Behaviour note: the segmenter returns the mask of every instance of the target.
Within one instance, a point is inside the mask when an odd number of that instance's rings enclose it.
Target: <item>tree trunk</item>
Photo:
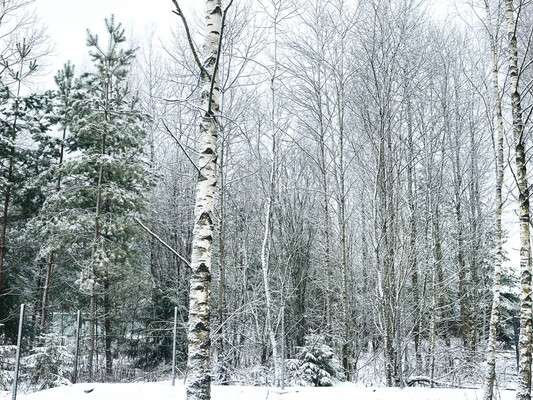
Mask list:
[[[473,361],[476,355],[478,338],[480,314],[478,305],[480,301],[479,290],[480,285],[479,272],[479,264],[480,250],[482,246],[481,223],[483,219],[481,208],[478,160],[479,155],[475,139],[475,131],[471,127],[470,132],[470,150],[471,174],[469,187],[470,197],[471,238],[472,242],[470,272],[471,279],[470,280],[471,291],[469,304],[470,310],[470,326],[469,339],[470,345],[469,349],[470,355],[469,361]]]
[[[336,84],[336,104],[335,104],[338,121],[339,149],[339,189],[338,197],[339,217],[341,256],[343,312],[344,338],[342,349],[342,364],[347,380],[350,381],[352,373],[352,351],[353,347],[351,334],[350,306],[348,256],[346,225],[346,195],[347,197],[346,182],[345,147],[345,93],[344,54],[344,41],[341,41],[340,56],[335,74],[337,79]],[[339,18],[344,19],[342,12]]]
[[[105,271],[104,274],[104,321],[105,347],[104,351],[105,353],[105,366],[106,376],[108,379],[112,377],[113,369],[113,361],[111,345],[112,345],[111,319],[112,307],[111,303],[110,282],[109,277],[107,271]]]
[[[433,212],[432,221],[432,227],[434,262],[435,263],[432,274],[432,311],[430,327],[430,372],[431,386],[433,386],[435,375],[436,350],[437,332],[437,318],[439,315],[439,308],[442,308],[442,300],[439,292],[440,292],[443,283],[442,274],[442,253],[439,214],[439,204],[436,204]]]
[[[330,335],[333,333],[333,300],[332,275],[331,266],[330,243],[330,227],[329,204],[329,195],[327,177],[326,157],[325,130],[322,118],[322,114],[320,114],[320,129],[319,138],[320,160],[319,162],[320,166],[322,191],[323,221],[324,255],[324,268],[326,272],[327,283],[326,284],[326,316],[327,334]]]
[[[41,334],[45,332],[46,326],[47,315],[48,301],[48,296],[50,288],[51,279],[52,273],[52,269],[54,261],[54,254],[52,251],[49,255],[46,265],[46,272],[45,281],[43,289],[43,293],[41,305],[41,311],[40,332]]]
[[[468,291],[469,285],[467,279],[467,275],[465,257],[464,232],[462,216],[462,200],[461,196],[462,190],[462,176],[460,155],[461,147],[457,131],[454,140],[450,140],[450,147],[454,152],[454,161],[453,165],[454,175],[454,190],[455,216],[457,228],[457,253],[459,284],[459,296],[461,327],[461,336],[464,348],[469,348],[470,316],[468,300]]]
[[[89,334],[89,338],[88,367],[89,381],[92,381],[93,377],[94,367],[94,359],[96,343],[96,291],[94,279],[95,279],[94,270],[91,266],[91,276],[92,280],[91,285],[90,304],[89,309],[90,317]]]
[[[218,244],[218,263],[219,275],[217,299],[218,326],[221,327],[224,321],[224,296],[226,280],[224,235],[225,231],[225,196],[224,169],[225,145],[223,140],[221,144],[219,171],[220,180],[219,189],[219,221]],[[220,338],[219,343],[219,350],[222,354],[224,341],[223,328],[220,328],[219,334]]]
[[[45,285],[43,289],[43,295],[40,326],[41,333],[45,332],[47,315],[48,301],[52,275],[52,270],[55,256],[54,252],[50,252],[49,257],[47,264],[46,276]],[[66,136],[66,126],[63,130],[61,146],[60,147],[60,152],[58,165],[61,166],[63,162],[64,152],[64,143]],[[56,190],[57,194],[61,189],[61,176],[57,177]]]
[[[279,377],[279,358],[272,317],[272,299],[269,278],[269,259],[272,221],[272,209],[274,201],[275,180],[277,152],[276,137],[276,130],[274,117],[275,109],[275,91],[274,84],[276,75],[274,71],[271,83],[272,99],[272,114],[271,118],[272,130],[272,162],[269,180],[269,190],[265,215],[265,221],[264,234],[261,252],[261,262],[263,277],[263,283],[265,292],[266,312],[266,325],[268,336],[272,350],[272,356],[274,364],[274,381],[277,382]]]
[[[351,380],[352,367],[351,362],[351,351],[352,347],[351,338],[350,309],[350,304],[348,282],[349,278],[347,254],[346,220],[345,213],[346,206],[345,201],[345,184],[343,154],[343,136],[344,134],[341,128],[340,139],[341,137],[340,156],[340,165],[341,169],[340,186],[339,220],[341,233],[341,265],[343,289],[342,291],[343,295],[344,339],[342,350],[342,364],[348,381]]]
[[[99,252],[100,243],[101,239],[101,222],[102,200],[102,187],[104,180],[104,171],[103,160],[100,160],[100,164],[98,178],[96,194],[95,226],[94,235],[94,242],[92,252],[92,257],[90,269],[91,277],[90,312],[90,321],[89,360],[88,364],[89,368],[89,376],[92,377],[93,371],[93,360],[96,343],[96,329],[97,323],[96,308],[97,296],[96,289],[97,271],[96,266],[98,262]],[[104,119],[106,122],[108,118],[107,111],[107,107],[109,103],[109,87],[105,87],[107,104],[105,104]],[[101,154],[102,156],[106,154],[106,134],[104,130],[102,137]],[[104,318],[108,318],[106,314]]]
[[[500,316],[500,298],[501,268],[503,260],[502,243],[502,211],[503,205],[502,194],[502,190],[504,178],[504,130],[500,89],[498,78],[499,74],[498,59],[498,47],[492,25],[492,18],[488,1],[485,2],[487,17],[487,26],[490,40],[492,55],[492,64],[493,68],[492,75],[493,92],[494,96],[496,111],[497,137],[496,146],[496,191],[495,236],[496,256],[494,261],[493,282],[492,294],[493,296],[487,348],[487,366],[483,400],[492,400],[494,396],[494,391],[496,360],[497,332]]]
[[[421,348],[421,325],[420,321],[422,313],[420,305],[419,282],[417,247],[416,205],[415,194],[415,149],[413,137],[411,102],[408,99],[407,107],[408,129],[408,147],[409,155],[407,169],[407,181],[409,216],[409,236],[408,267],[411,271],[411,282],[414,308],[413,313],[414,317],[413,332],[414,348],[416,363],[416,370],[419,374],[422,365]]]
[[[199,174],[197,183],[195,203],[195,221],[193,230],[189,303],[188,335],[187,390],[187,400],[209,400],[211,396],[210,324],[210,290],[212,255],[214,201],[217,175],[217,148],[219,100],[220,91],[217,65],[223,29],[221,0],[205,0],[205,17],[206,29],[204,37],[203,51],[204,61],[201,74],[202,86],[201,94],[203,115],[200,122],[199,162],[198,161]]]
[[[509,71],[512,106],[513,126],[515,145],[516,174],[518,182],[520,210],[520,254],[521,288],[520,341],[520,359],[519,378],[517,390],[517,400],[531,400],[531,363],[532,319],[531,280],[531,266],[529,216],[529,191],[527,177],[525,146],[523,135],[523,126],[521,100],[519,88],[518,53],[516,33],[516,27],[513,0],[506,0],[505,16],[507,21],[509,52]]]
[[[11,126],[11,145],[9,157],[8,174],[7,173],[3,212],[1,237],[0,242],[0,294],[3,290],[5,285],[5,280],[4,276],[5,272],[5,267],[4,265],[5,261],[7,237],[8,214],[13,184],[13,177],[15,158],[15,144],[17,128],[18,116],[19,99],[21,87],[21,82],[19,78],[17,86],[17,92],[15,102],[15,115],[13,123]],[[22,75],[22,62],[20,66],[19,77]]]
[[[0,251],[0,293],[2,292],[5,285],[5,278],[4,280],[5,268],[4,263],[6,252],[7,229],[8,219],[8,213],[13,181],[12,183],[13,175],[15,148],[14,144],[15,138],[15,129],[13,129],[12,138],[13,143],[10,152],[8,171],[4,196],[5,196],[4,201],[3,213],[2,226],[1,238]]]

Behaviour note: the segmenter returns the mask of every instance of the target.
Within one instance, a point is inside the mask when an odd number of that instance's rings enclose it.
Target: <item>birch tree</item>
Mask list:
[[[350,65],[346,54],[349,49],[349,35],[352,25],[356,23],[357,16],[356,12],[349,11],[348,2],[341,0],[333,2],[332,22],[335,47],[331,58],[335,61],[330,66],[330,72],[333,77],[333,98],[332,111],[334,115],[337,152],[334,156],[336,191],[336,199],[338,214],[338,218],[340,250],[340,266],[342,281],[341,285],[343,318],[342,363],[346,379],[351,381],[354,366],[353,355],[353,330],[355,324],[352,319],[351,293],[355,292],[351,284],[350,245],[349,241],[348,218],[349,209],[348,204],[350,182],[349,169],[351,162],[347,152],[349,141],[348,130],[348,104],[347,100],[349,93],[352,65]]]
[[[210,292],[212,249],[214,222],[214,203],[217,172],[217,147],[219,100],[220,93],[219,72],[220,51],[226,13],[232,2],[223,10],[221,0],[205,0],[205,28],[202,61],[197,53],[190,34],[187,22],[177,0],[173,0],[175,12],[182,20],[192,52],[200,72],[200,77],[202,84],[201,95],[200,144],[199,142],[198,178],[195,203],[195,218],[192,242],[190,290],[189,297],[187,399],[192,400],[210,400],[211,373],[210,350]]]
[[[520,243],[521,297],[520,320],[520,362],[518,386],[516,395],[518,400],[531,400],[531,385],[532,311],[531,275],[530,222],[529,191],[527,173],[527,164],[525,150],[524,125],[522,114],[521,94],[519,86],[520,73],[518,63],[517,29],[514,4],[513,0],[505,0],[505,16],[507,24],[507,34],[509,54],[509,68],[510,90],[512,105],[512,113],[513,133],[515,149],[515,161],[517,181],[519,195]]]
[[[406,290],[407,280],[418,265],[412,256],[416,249],[416,229],[413,229],[414,219],[409,227],[403,222],[418,210],[413,203],[410,211],[401,198],[405,191],[407,199],[413,198],[414,172],[411,166],[413,159],[406,158],[402,155],[414,151],[412,118],[408,103],[415,100],[418,91],[409,86],[415,87],[417,78],[425,73],[423,57],[418,58],[419,44],[412,40],[424,41],[426,35],[423,31],[422,4],[418,1],[403,1],[392,5],[385,1],[374,1],[363,6],[364,18],[360,18],[366,32],[361,32],[364,38],[358,44],[359,58],[365,60],[360,68],[356,87],[359,103],[357,107],[366,144],[365,153],[358,149],[362,170],[370,184],[363,182],[369,195],[367,201],[371,204],[373,277],[377,302],[374,306],[376,310],[374,318],[379,334],[383,339],[383,355],[385,378],[388,385],[402,385],[403,341],[402,321],[408,294]],[[402,238],[411,234],[411,246],[407,247]],[[424,113],[425,107],[420,100],[417,112]],[[431,133],[426,129],[424,133],[428,141],[432,140]],[[364,165],[368,162],[363,153],[372,160],[370,169]],[[414,275],[414,284],[418,286],[418,276]],[[434,106],[431,102],[426,101],[428,107]],[[410,187],[405,188],[404,179]],[[419,91],[425,89],[420,84]]]

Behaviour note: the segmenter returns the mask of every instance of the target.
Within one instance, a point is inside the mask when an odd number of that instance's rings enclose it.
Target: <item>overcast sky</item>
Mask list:
[[[46,27],[54,49],[54,53],[47,61],[48,66],[46,70],[47,74],[45,81],[48,88],[53,88],[53,77],[66,61],[71,60],[81,71],[88,62],[88,49],[86,45],[86,29],[90,29],[94,33],[99,33],[103,40],[107,40],[104,31],[104,19],[114,14],[116,21],[121,22],[126,31],[126,37],[130,39],[140,38],[144,33],[155,28],[157,32],[157,37],[169,37],[171,26],[175,26],[179,21],[178,17],[172,13],[173,5],[171,0],[36,0],[35,5],[37,14]],[[181,0],[182,7],[190,13],[189,4],[193,0]]]
[[[45,80],[47,88],[54,88],[53,77],[66,61],[71,60],[77,67],[78,71],[82,71],[89,61],[86,43],[86,29],[90,29],[94,33],[99,33],[105,41],[104,20],[114,14],[117,21],[122,23],[125,29],[128,40],[138,40],[147,32],[156,28],[156,37],[169,38],[171,26],[177,27],[180,22],[178,17],[171,12],[174,8],[171,0],[36,0],[35,5],[38,16],[46,27],[52,43],[55,49],[54,55],[48,58],[46,71],[47,75]],[[180,5],[184,9],[187,16],[191,17],[192,5],[201,11],[204,3],[199,0],[179,0]],[[444,14],[450,3],[449,0],[426,0],[438,14]]]

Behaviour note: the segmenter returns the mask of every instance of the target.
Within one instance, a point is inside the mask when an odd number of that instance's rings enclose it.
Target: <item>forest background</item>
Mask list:
[[[522,90],[523,132],[517,142],[510,90],[507,25],[504,1],[458,2],[445,19],[438,15],[443,3],[411,0],[386,1],[236,0],[227,15],[220,59],[220,99],[211,301],[213,376],[219,382],[275,382],[285,366],[290,379],[318,384],[304,372],[306,357],[324,357],[322,368],[332,379],[373,380],[393,386],[424,375],[430,381],[481,382],[486,371],[481,366],[491,342],[491,311],[495,291],[502,294],[500,323],[496,336],[499,350],[519,348],[517,332],[521,311],[517,242],[520,169],[514,165],[516,143],[521,143],[528,161],[531,141],[533,5],[515,0],[519,76]],[[124,21],[104,13],[89,28],[76,23],[72,36],[54,23],[48,28],[81,49],[87,40],[87,59],[59,67],[52,57],[53,40],[38,20],[44,1],[6,0],[2,6],[1,33],[2,129],[1,133],[2,241],[0,255],[0,339],[5,346],[15,343],[19,303],[28,304],[26,347],[60,379],[70,356],[65,327],[81,309],[86,321],[82,368],[85,379],[119,379],[116,364],[149,371],[170,365],[173,311],[178,308],[178,362],[185,369],[191,248],[198,156],[197,152],[200,80],[180,17],[172,13],[173,3],[146,8],[145,15],[160,26]],[[499,170],[504,171],[501,201],[506,213],[502,238],[512,240],[504,255],[498,251]],[[203,31],[191,8],[185,8],[194,41],[200,43]],[[500,289],[494,270],[500,253],[504,258]],[[56,65],[55,84],[50,80],[46,64]],[[64,63],[72,52],[58,49]]]

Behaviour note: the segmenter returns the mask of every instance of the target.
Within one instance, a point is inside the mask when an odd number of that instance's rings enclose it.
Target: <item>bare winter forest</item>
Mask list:
[[[100,27],[72,23],[71,30],[88,30],[85,43],[90,62],[81,66],[67,61],[54,75],[55,85],[43,89],[43,75],[54,44],[32,6],[41,0],[2,0],[0,10],[0,390],[13,386],[17,338],[21,337],[20,383],[35,390],[77,381],[121,381],[186,376],[187,399],[210,400],[210,383],[228,384],[328,386],[343,381],[399,387],[417,385],[484,388],[484,399],[492,400],[494,387],[515,388],[519,400],[531,399],[532,304],[528,170],[533,147],[533,2],[529,0],[450,0],[447,17],[438,12],[445,1],[413,0],[204,0],[199,13],[187,1],[164,0],[175,20],[167,35],[144,34],[133,41],[117,17],[102,14]]]

